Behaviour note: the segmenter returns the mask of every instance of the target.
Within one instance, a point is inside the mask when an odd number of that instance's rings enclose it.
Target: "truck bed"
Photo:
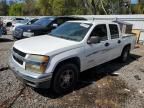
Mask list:
[[[136,36],[133,34],[122,34],[122,38],[128,38],[126,37]]]

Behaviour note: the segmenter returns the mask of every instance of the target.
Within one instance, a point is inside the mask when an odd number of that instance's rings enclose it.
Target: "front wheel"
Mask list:
[[[122,62],[126,62],[128,60],[130,53],[130,47],[128,46],[124,48],[120,57],[120,61]]]
[[[77,80],[78,80],[78,76],[79,70],[76,65],[75,65],[71,63],[66,63],[62,65],[55,71],[55,73],[53,78],[52,87],[52,88],[54,92],[59,94],[67,92],[72,90],[76,84]]]

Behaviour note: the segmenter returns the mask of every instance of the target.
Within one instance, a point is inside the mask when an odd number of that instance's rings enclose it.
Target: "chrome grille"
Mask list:
[[[13,59],[20,64],[23,65],[24,59],[26,55],[26,53],[24,53],[19,50],[15,48],[13,48]]]
[[[19,64],[23,65],[23,61],[18,58],[14,55],[13,56],[14,60],[18,62]]]
[[[26,53],[24,53],[19,50],[15,48],[13,48],[13,51],[19,55],[23,57],[27,56],[26,55]]]

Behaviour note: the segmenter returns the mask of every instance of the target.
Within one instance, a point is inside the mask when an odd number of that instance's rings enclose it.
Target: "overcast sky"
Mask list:
[[[134,4],[138,3],[138,0],[131,0],[131,3]]]

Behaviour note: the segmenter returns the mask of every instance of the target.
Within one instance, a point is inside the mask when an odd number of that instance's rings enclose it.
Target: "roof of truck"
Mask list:
[[[67,21],[70,22],[74,22],[81,23],[94,24],[118,24],[114,22],[113,21],[103,20],[91,20],[83,21],[85,20],[82,20],[78,21]]]

